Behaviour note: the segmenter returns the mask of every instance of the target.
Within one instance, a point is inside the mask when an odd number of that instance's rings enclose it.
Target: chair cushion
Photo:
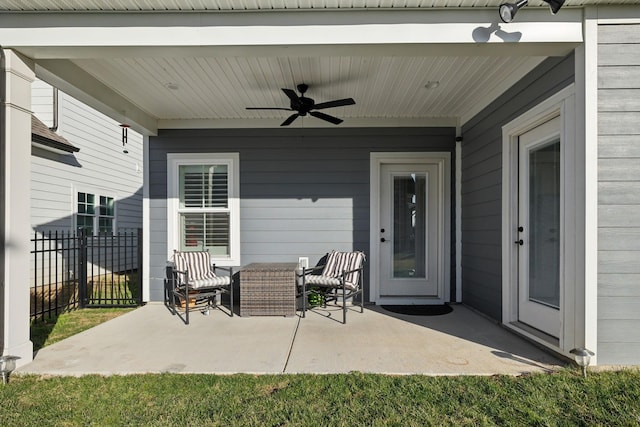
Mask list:
[[[348,271],[358,269],[362,267],[365,259],[364,253],[359,251],[353,252],[343,252],[333,251],[328,254],[325,266],[321,275],[322,276],[337,278],[341,278],[343,271]],[[360,271],[355,271],[346,275],[345,280],[347,284],[356,287],[359,281]]]
[[[199,279],[191,280],[189,285],[195,289],[210,287],[224,286],[229,285],[231,280],[229,276],[217,276],[213,273],[212,276]]]
[[[305,281],[306,285],[341,288],[342,286],[340,278],[321,275],[305,275]],[[345,287],[350,290],[354,290],[357,289],[357,283],[346,282]]]

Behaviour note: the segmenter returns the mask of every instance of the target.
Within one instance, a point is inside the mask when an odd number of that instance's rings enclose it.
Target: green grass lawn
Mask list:
[[[524,376],[460,377],[396,376],[353,373],[338,375],[194,375],[172,374],[117,376],[54,377],[14,376],[9,384],[0,388],[0,425],[13,426],[149,425],[158,426],[337,426],[514,425],[556,425],[569,426],[592,425],[640,425],[640,371],[627,371],[594,373],[583,379],[579,371],[566,369],[557,373]]]
[[[13,375],[9,384],[0,387],[0,426],[83,426],[88,425],[109,426],[132,425],[169,426],[342,426],[511,425],[589,426],[594,425],[640,425],[640,370],[590,373],[585,380],[578,369],[567,369],[554,373],[522,376],[460,377],[398,376],[353,373],[337,375],[208,375],[162,374],[120,376],[48,377]],[[127,309],[85,309],[63,314],[56,321],[32,324],[32,338],[38,349],[131,310]]]

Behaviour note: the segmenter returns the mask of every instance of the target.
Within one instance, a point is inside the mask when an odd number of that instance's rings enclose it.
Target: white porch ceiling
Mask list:
[[[120,121],[130,123],[141,132],[154,133],[161,128],[218,127],[276,127],[291,113],[287,111],[248,111],[246,107],[288,107],[288,100],[280,88],[295,88],[300,82],[310,85],[307,95],[319,102],[352,97],[357,105],[323,110],[346,121],[340,126],[455,126],[465,122],[548,56],[564,55],[581,41],[581,11],[569,9],[553,22],[547,10],[532,10],[523,22],[504,27],[496,22],[499,0],[418,1],[406,0],[217,0],[0,0],[0,45],[17,50],[35,62],[37,75]],[[333,126],[313,117],[295,121],[293,127]],[[567,0],[565,7],[593,4],[597,1]],[[278,15],[264,10],[295,9],[294,15]],[[439,87],[427,90],[425,84],[438,81]],[[545,2],[532,0],[529,7],[543,6]],[[621,0],[612,3],[640,3]],[[351,9],[347,15],[337,9]],[[175,13],[189,10],[197,14]],[[252,11],[249,15],[234,11]]]

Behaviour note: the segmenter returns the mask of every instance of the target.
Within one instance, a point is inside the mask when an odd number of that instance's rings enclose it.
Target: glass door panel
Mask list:
[[[559,237],[560,225],[560,142],[556,141],[547,145],[533,149],[529,153],[529,262],[529,300],[554,307],[559,309],[560,251],[560,241]]]
[[[413,173],[406,175],[397,175],[393,177],[393,278],[425,278],[426,270],[426,174]]]

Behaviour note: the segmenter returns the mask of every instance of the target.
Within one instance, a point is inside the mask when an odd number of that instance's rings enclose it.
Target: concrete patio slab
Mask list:
[[[18,369],[17,373],[60,375],[156,373],[166,372],[227,374],[238,373],[275,374],[286,373],[341,373],[353,371],[390,374],[469,375],[516,374],[547,371],[559,368],[564,362],[461,305],[455,305],[452,313],[439,316],[412,316],[395,314],[375,306],[367,307],[361,315],[354,307],[348,314],[346,326],[340,323],[341,313],[340,308],[314,309],[303,319],[299,317],[230,317],[224,312],[214,309],[208,317],[195,312],[188,327],[161,304],[149,304],[132,312],[40,350],[32,362]]]

